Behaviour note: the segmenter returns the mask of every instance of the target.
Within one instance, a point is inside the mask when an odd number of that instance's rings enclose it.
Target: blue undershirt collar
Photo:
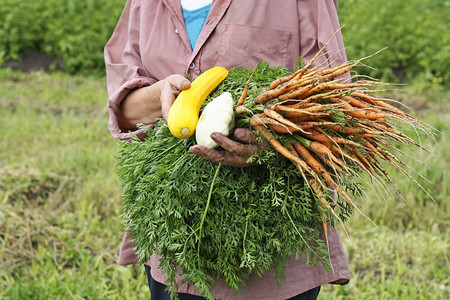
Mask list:
[[[211,4],[202,7],[194,10],[189,10],[182,8],[183,18],[184,16],[185,25],[190,44],[192,49],[194,49],[197,40],[199,35],[208,15],[210,10]]]

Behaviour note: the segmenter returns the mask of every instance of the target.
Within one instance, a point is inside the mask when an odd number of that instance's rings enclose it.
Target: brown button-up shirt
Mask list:
[[[132,135],[118,127],[117,114],[120,103],[131,90],[152,84],[172,74],[189,74],[193,79],[201,72],[218,65],[228,68],[239,66],[250,68],[262,61],[266,61],[273,66],[281,65],[293,70],[299,57],[309,61],[318,51],[335,34],[323,55],[317,60],[316,64],[330,58],[327,63],[335,65],[345,61],[346,57],[339,28],[336,0],[213,0],[210,12],[197,41],[195,48],[191,48],[185,28],[179,0],[128,0],[115,30],[105,49],[105,61],[107,73],[109,128],[112,135],[119,139],[129,139]],[[217,281],[213,288],[213,293],[217,299],[286,299],[312,288],[328,283],[347,283],[350,277],[347,260],[338,234],[335,228],[328,228],[330,255],[333,270],[327,273],[319,263],[316,267],[307,267],[305,257],[295,260],[293,256],[285,269],[286,277],[281,286],[277,285],[274,271],[267,271],[260,277],[255,274],[249,278],[243,291],[239,294],[227,287],[223,281]],[[125,234],[120,253],[118,263],[123,265],[137,263],[137,259],[129,236]],[[156,280],[164,283],[165,277],[158,268],[158,257],[154,254],[147,263],[151,268],[152,275]],[[178,292],[198,294],[192,285],[182,283],[180,277]],[[143,133],[137,130],[135,134],[142,137]]]

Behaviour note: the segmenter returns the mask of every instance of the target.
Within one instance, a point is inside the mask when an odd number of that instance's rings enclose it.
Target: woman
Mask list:
[[[128,0],[115,30],[105,49],[105,59],[107,74],[109,121],[110,132],[116,139],[129,140],[132,132],[142,138],[145,134],[136,128],[137,123],[152,125],[156,118],[166,118],[169,109],[177,94],[191,85],[184,73],[194,78],[201,72],[219,64],[228,69],[234,66],[250,68],[262,61],[266,61],[273,66],[281,65],[290,69],[294,68],[299,57],[309,61],[331,37],[335,35],[316,64],[333,55],[329,62],[339,64],[346,60],[338,21],[336,0],[287,0],[281,1],[259,0],[201,0],[197,1],[163,0]],[[297,260],[291,257],[285,270],[286,277],[281,287],[276,283],[274,271],[267,271],[261,277],[255,274],[250,276],[243,291],[239,294],[227,287],[223,281],[216,282],[213,287],[213,295],[219,299],[316,299],[321,285],[329,283],[346,284],[350,278],[348,265],[339,236],[335,228],[329,228],[328,233],[332,271],[326,272],[322,265],[307,267],[305,256]],[[190,147],[191,152],[206,159],[237,167],[245,167],[247,159],[256,150],[258,146],[235,142],[215,132],[212,137],[225,151],[210,150],[198,145]],[[145,265],[153,300],[166,298],[167,294],[164,290],[165,275],[158,268],[159,258],[154,254]],[[129,236],[125,234],[118,261],[120,265],[135,264],[138,260],[133,251],[133,245]],[[183,283],[180,277],[178,281],[180,299],[201,299],[192,284]],[[236,138],[247,142],[251,136],[247,130],[239,129],[235,131]]]

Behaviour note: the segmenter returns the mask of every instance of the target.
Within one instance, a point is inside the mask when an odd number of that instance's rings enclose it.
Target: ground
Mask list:
[[[25,56],[20,60],[15,60],[9,59],[4,62],[1,66],[1,68],[9,68],[16,71],[28,72],[32,71],[45,70],[43,71],[57,70],[62,68],[62,60],[42,53],[34,53]]]

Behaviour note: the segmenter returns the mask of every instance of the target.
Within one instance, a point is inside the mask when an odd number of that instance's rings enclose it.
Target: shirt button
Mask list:
[[[175,30],[176,35],[177,34],[179,33],[177,27]]]
[[[195,68],[195,63],[191,63],[189,67],[190,70],[191,68],[191,70]]]

